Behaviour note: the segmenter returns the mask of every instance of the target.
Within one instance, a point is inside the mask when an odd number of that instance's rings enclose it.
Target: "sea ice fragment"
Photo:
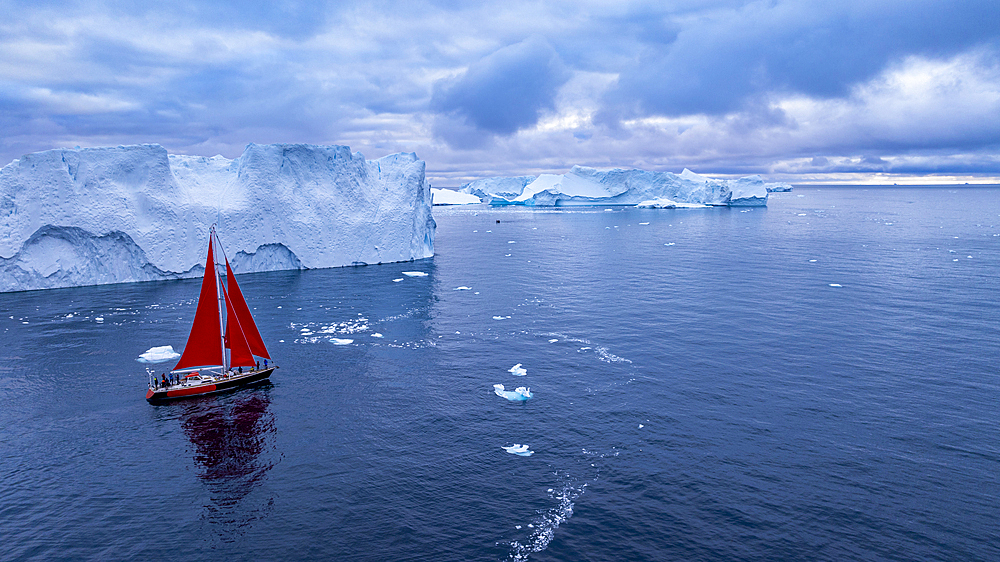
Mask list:
[[[509,372],[516,376],[525,376],[527,373],[525,368],[523,368],[521,362],[509,369]]]
[[[141,354],[137,359],[138,362],[143,363],[148,363],[152,364],[166,362],[180,357],[180,354],[175,351],[171,345],[153,347]]]
[[[513,446],[506,446],[500,447],[509,453],[521,456],[530,456],[535,452],[528,449],[528,445],[524,445],[515,443]]]
[[[335,345],[348,345],[354,342],[354,339],[342,338],[330,338],[329,341]]]
[[[533,395],[530,391],[530,388],[524,387],[518,387],[512,391],[507,391],[503,384],[493,384],[495,394],[511,401],[524,401],[533,397]]]
[[[410,277],[427,277],[429,274],[425,272],[415,271],[411,271],[407,272],[405,271],[401,273],[403,274]]]

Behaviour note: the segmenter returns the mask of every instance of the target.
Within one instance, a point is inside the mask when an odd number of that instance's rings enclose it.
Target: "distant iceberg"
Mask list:
[[[318,268],[409,261],[432,257],[435,226],[431,213],[430,185],[425,181],[425,164],[412,153],[394,154],[372,161],[344,146],[319,146],[300,144],[248,145],[242,155],[234,160],[169,154],[158,144],[83,149],[57,149],[25,155],[0,169],[0,292],[200,276],[204,261],[204,239],[210,225],[216,223],[223,242],[236,253],[229,257],[236,273],[291,269]]]
[[[180,354],[175,351],[171,345],[164,346],[159,346],[150,348],[139,356],[136,360],[141,363],[154,364],[170,361],[179,358]],[[100,321],[104,321],[102,317]]]
[[[712,179],[684,169],[681,174],[630,169],[599,170],[594,168],[575,166],[567,174],[544,174],[537,176],[499,177],[481,179],[463,185],[460,191],[475,196],[492,205],[560,206],[587,205],[639,205],[655,208],[682,208],[702,206],[766,206],[768,191],[783,191],[792,187],[782,183],[767,183],[759,176],[750,176],[734,180]]]
[[[533,397],[533,394],[531,393],[529,388],[523,387],[518,387],[512,391],[507,391],[503,384],[493,384],[495,394],[511,401],[524,401]]]
[[[434,206],[447,205],[454,205],[477,204],[481,203],[480,198],[474,195],[450,189],[431,188],[432,200]]]

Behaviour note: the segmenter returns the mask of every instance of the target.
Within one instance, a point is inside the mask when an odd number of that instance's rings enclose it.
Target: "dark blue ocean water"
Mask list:
[[[773,196],[767,209],[650,210],[593,208],[564,210],[437,208],[436,257],[415,263],[242,276],[241,284],[279,368],[270,386],[159,406],[144,402],[146,374],[135,358],[153,345],[183,347],[193,314],[199,280],[96,287],[0,295],[0,558],[60,560],[149,559],[180,560],[1000,560],[1000,352],[1000,188],[808,188]],[[535,398],[519,404],[493,394],[493,384],[530,387]],[[509,455],[501,446],[528,444],[534,456]],[[528,371],[522,378],[507,371],[518,362]]]

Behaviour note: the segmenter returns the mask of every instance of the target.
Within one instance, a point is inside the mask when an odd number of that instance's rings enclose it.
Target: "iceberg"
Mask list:
[[[432,200],[434,206],[447,205],[454,205],[477,204],[481,203],[480,198],[472,194],[457,191],[450,189],[431,188]]]
[[[501,448],[509,453],[521,456],[530,456],[535,452],[528,449],[528,445],[524,445],[515,443],[513,446],[502,446]]]
[[[236,273],[333,267],[408,261],[432,257],[435,226],[432,216],[430,186],[425,180],[425,164],[412,153],[399,153],[370,161],[345,146],[320,146],[300,144],[248,145],[242,155],[234,160],[171,154],[157,144],[85,149],[57,149],[25,155],[0,169],[0,292],[201,276],[204,258],[203,237],[214,222],[225,244],[236,253],[228,256]]]
[[[567,174],[485,178],[463,185],[459,191],[479,197],[483,202],[494,205],[559,206],[586,205],[640,205],[653,208],[681,208],[715,206],[766,206],[768,189],[781,190],[789,184],[767,183],[758,175],[732,180],[711,179],[685,169],[679,174],[631,169],[599,169],[575,165]]]
[[[518,387],[512,391],[507,391],[503,384],[493,384],[495,394],[511,401],[524,401],[533,397],[533,394],[530,392],[530,388],[522,387]]]
[[[509,369],[509,372],[516,376],[526,376],[527,373],[525,368],[523,368],[520,362]]]
[[[165,362],[179,358],[180,354],[175,351],[170,344],[165,346],[152,347],[140,355],[136,360],[141,363],[153,364]]]

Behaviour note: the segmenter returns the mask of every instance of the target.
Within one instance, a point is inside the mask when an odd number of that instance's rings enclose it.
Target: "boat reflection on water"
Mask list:
[[[221,539],[226,542],[232,542],[242,534],[244,528],[267,516],[273,504],[273,494],[251,494],[265,482],[267,473],[276,463],[280,456],[276,451],[274,415],[269,411],[271,382],[266,382],[255,387],[229,395],[199,399],[186,403],[182,419],[183,430],[195,447],[194,458],[198,473],[210,492],[211,503],[206,505],[208,521],[215,526]]]

